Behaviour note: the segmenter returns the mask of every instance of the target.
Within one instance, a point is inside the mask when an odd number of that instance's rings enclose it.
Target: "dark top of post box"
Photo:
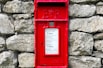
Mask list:
[[[44,3],[48,2],[46,3],[51,2],[59,3],[62,2],[67,2],[69,0],[37,0],[37,4],[39,2],[46,2]]]

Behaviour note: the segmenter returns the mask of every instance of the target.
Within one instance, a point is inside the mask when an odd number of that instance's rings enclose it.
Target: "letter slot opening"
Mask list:
[[[42,2],[44,3],[40,2],[39,1],[38,6],[61,6],[59,7],[64,6],[65,6],[65,2],[58,3],[54,2],[53,3],[51,2],[52,3],[48,2],[49,3],[45,2],[47,3]]]

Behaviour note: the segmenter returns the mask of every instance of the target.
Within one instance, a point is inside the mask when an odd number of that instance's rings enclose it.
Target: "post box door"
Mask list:
[[[67,68],[68,66],[68,0],[35,0],[35,27],[36,27],[35,30],[35,41],[36,47],[35,45],[36,50],[35,48],[36,58],[36,64],[35,62],[36,68]]]
[[[68,55],[68,45],[67,47],[68,43],[67,44],[68,37],[67,37],[68,35],[68,28],[67,28],[68,26],[67,21],[55,21],[53,25],[50,25],[50,22],[46,21],[42,22],[44,21],[37,21],[36,28],[36,60],[37,58],[36,63],[36,65],[43,66],[67,66],[68,64],[68,59],[67,61]]]

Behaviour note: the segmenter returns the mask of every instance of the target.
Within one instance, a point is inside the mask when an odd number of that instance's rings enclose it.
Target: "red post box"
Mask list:
[[[36,68],[68,68],[68,0],[35,0],[35,51],[36,57],[35,62]]]

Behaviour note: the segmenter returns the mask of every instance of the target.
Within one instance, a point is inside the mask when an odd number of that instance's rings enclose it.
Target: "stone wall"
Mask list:
[[[70,29],[70,40],[69,53],[70,57],[69,55],[69,60],[70,68],[103,68],[103,0],[70,0],[70,8],[69,6],[70,12],[70,23],[69,21]]]
[[[34,51],[33,47],[34,43],[34,28],[33,24],[34,14],[33,15],[34,11],[34,5],[33,0],[0,0],[0,68],[30,68],[34,67]]]
[[[34,51],[33,47],[34,43],[34,25],[33,27],[34,21],[33,23],[34,14],[33,16],[34,9],[33,4],[34,6],[33,0],[0,0],[0,68],[31,68],[35,67],[34,62]],[[69,68],[103,68],[102,65],[103,67],[103,0],[70,0],[69,11],[70,12],[69,16],[70,20],[69,24],[70,34],[69,39],[70,37],[69,44],[70,42],[69,49]]]

